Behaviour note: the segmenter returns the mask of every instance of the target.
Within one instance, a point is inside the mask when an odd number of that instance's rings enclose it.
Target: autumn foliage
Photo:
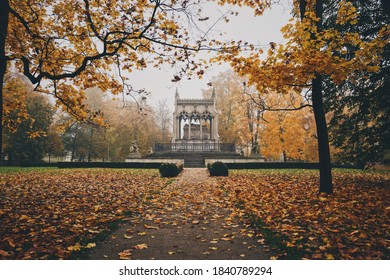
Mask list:
[[[339,191],[332,195],[318,195],[317,188],[319,177],[316,171],[295,170],[233,171],[226,177],[208,177],[206,182],[199,184],[195,179],[186,185],[178,184],[168,186],[172,179],[160,178],[157,170],[56,170],[29,172],[9,172],[0,174],[0,217],[2,225],[0,229],[0,259],[69,259],[84,249],[96,246],[96,238],[111,231],[113,222],[133,217],[143,217],[148,220],[148,228],[153,228],[157,234],[163,217],[175,207],[178,214],[177,219],[188,217],[193,224],[208,220],[223,213],[222,220],[227,221],[238,218],[243,222],[257,226],[257,232],[252,227],[245,231],[250,238],[257,238],[259,244],[269,244],[274,252],[273,258],[280,259],[302,258],[311,259],[388,259],[388,234],[390,229],[388,222],[390,196],[388,188],[390,180],[389,173],[335,170],[334,183]],[[159,209],[151,219],[147,219],[153,209]],[[179,225],[174,220],[171,225]]]
[[[388,189],[390,178],[388,173],[364,173],[356,171],[335,171],[334,176],[334,184],[339,191],[332,195],[318,195],[317,188],[319,178],[317,174],[311,171],[277,171],[245,171],[235,172],[227,179],[220,178],[221,192],[228,193],[231,203],[240,207],[236,208],[237,215],[249,217],[262,228],[266,228],[272,230],[271,238],[279,237],[284,248],[275,258],[339,259],[389,259],[388,250],[389,246],[388,235],[390,228],[388,222],[390,194]],[[287,252],[295,252],[289,256]]]
[[[162,179],[156,171],[145,170],[141,171],[121,170],[114,171],[100,170],[87,171],[63,170],[59,171],[25,172],[0,173],[0,193],[1,197],[0,212],[1,223],[0,234],[0,259],[68,259],[74,251],[95,246],[94,242],[85,242],[110,229],[110,224],[138,211],[142,211],[143,203],[150,193],[164,186],[166,179]]]

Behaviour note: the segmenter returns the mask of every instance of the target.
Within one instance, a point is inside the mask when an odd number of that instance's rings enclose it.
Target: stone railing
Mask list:
[[[231,152],[236,152],[234,144],[228,143],[220,143],[212,141],[182,141],[174,143],[155,143],[155,152]]]

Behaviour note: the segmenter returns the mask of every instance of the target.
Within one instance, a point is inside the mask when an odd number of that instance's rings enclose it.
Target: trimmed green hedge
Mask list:
[[[210,176],[228,176],[228,168],[226,164],[222,162],[215,162],[212,164],[208,163],[207,167],[210,174]]]
[[[160,165],[159,170],[160,173],[162,177],[174,177],[178,176],[183,169],[183,165],[179,165],[179,166],[174,163],[164,163]]]

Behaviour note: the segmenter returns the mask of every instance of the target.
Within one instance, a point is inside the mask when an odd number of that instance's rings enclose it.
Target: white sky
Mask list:
[[[235,7],[231,9],[240,12],[237,17],[231,16],[229,23],[222,21],[214,27],[216,30],[226,33],[226,38],[231,38],[237,40],[242,40],[257,45],[263,45],[267,46],[270,42],[281,42],[282,37],[279,29],[286,24],[291,17],[291,7],[288,0],[281,0],[279,4],[273,6],[271,10],[267,10],[262,16],[254,17],[252,9],[244,7],[242,8]],[[153,106],[157,104],[158,100],[167,99],[170,109],[173,110],[174,104],[174,96],[177,87],[181,98],[201,98],[202,90],[208,88],[207,83],[215,76],[229,68],[228,64],[222,65],[215,65],[206,70],[202,80],[194,76],[190,81],[184,77],[180,82],[173,83],[171,81],[175,73],[173,69],[168,65],[159,70],[155,68],[150,68],[142,71],[134,72],[128,75],[130,82],[135,89],[144,88],[152,94],[148,98],[147,103]],[[223,8],[219,7],[220,11],[214,10],[217,16]]]

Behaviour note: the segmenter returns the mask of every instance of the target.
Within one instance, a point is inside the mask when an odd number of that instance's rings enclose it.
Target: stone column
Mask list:
[[[202,118],[199,119],[200,125],[200,139],[203,140],[203,136],[202,125]]]
[[[175,143],[175,141],[177,138],[177,118],[175,113],[173,113],[173,132],[172,143]]]
[[[189,118],[189,125],[188,136],[188,140],[192,139],[191,138],[191,120],[193,119]]]
[[[214,130],[215,140],[216,138],[219,143],[218,128],[218,114],[216,114],[214,119],[215,121]]]
[[[181,131],[181,124],[182,118],[179,117],[178,122],[178,129],[177,127],[178,131],[178,139],[181,139],[182,138]]]
[[[213,122],[213,118],[208,119],[210,120],[210,140],[213,140],[214,139],[213,130],[213,125],[214,127]]]

